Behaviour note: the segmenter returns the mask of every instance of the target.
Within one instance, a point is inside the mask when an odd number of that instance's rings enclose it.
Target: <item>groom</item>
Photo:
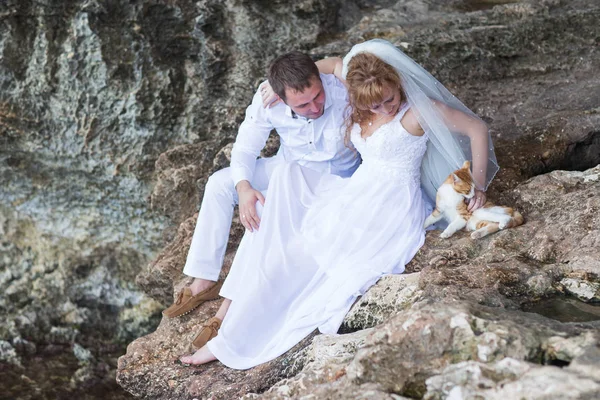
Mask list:
[[[270,108],[263,108],[261,93],[263,87],[254,95],[252,103],[247,109],[245,119],[240,126],[231,155],[231,166],[212,174],[207,183],[191,245],[183,273],[196,279],[177,298],[176,302],[163,312],[166,317],[173,318],[188,313],[205,301],[217,298],[222,282],[217,282],[220,273],[228,239],[235,204],[239,204],[240,219],[245,228],[251,232],[259,228],[260,220],[256,208],[257,201],[264,205],[263,193],[267,190],[271,174],[275,167],[281,163],[294,161],[305,167],[346,177],[352,175],[361,160],[356,153],[344,145],[343,125],[347,99],[346,87],[333,75],[320,74],[316,65],[309,56],[299,52],[291,52],[280,56],[271,63],[268,73],[268,81],[274,92],[284,101]],[[275,157],[257,159],[272,129],[276,130],[280,137],[280,149]]]

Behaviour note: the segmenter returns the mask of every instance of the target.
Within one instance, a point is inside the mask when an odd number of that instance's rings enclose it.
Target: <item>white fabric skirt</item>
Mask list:
[[[425,241],[423,223],[428,211],[417,179],[398,179],[373,166],[361,165],[352,177],[346,178],[317,172],[293,163],[276,168],[272,176],[259,230],[253,233],[247,232],[242,239],[230,272],[221,291],[222,296],[231,299],[232,303],[217,336],[208,343],[209,350],[226,366],[237,369],[246,369],[271,360],[284,353],[317,328],[324,333],[336,333],[349,309],[357,298],[385,274],[401,273]]]

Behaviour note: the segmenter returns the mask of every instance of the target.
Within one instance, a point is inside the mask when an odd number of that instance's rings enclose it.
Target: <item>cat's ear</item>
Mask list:
[[[461,180],[454,172],[452,175],[453,181],[455,184],[460,182]]]
[[[470,169],[470,161],[466,160],[463,164],[462,168],[461,169],[471,170]]]

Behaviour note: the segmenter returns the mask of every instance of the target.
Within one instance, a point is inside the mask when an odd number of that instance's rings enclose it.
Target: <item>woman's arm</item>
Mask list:
[[[481,119],[471,116],[453,108],[449,107],[444,104],[434,101],[444,118],[445,122],[451,131],[463,134],[469,137],[470,141],[472,157],[472,168],[476,191],[475,196],[470,200],[468,210],[472,211],[484,205],[486,201],[486,197],[484,192],[486,181],[487,172],[489,143],[488,138],[488,127]]]
[[[470,116],[460,111],[447,106],[438,102],[434,102],[442,114],[447,125],[451,131],[464,134],[470,138],[471,150],[473,161],[473,177],[475,181],[477,189],[483,190],[485,187],[488,158],[488,150],[489,146],[488,139],[488,128],[486,124],[478,118]]]
[[[484,191],[486,181],[488,160],[488,128],[486,124],[478,118],[466,114],[437,101],[432,100],[442,115],[445,123],[452,132],[463,134],[469,137],[471,146],[473,178],[474,178],[476,191],[474,197],[469,201],[468,210],[472,211],[484,205],[486,201],[486,197]],[[402,123],[407,131],[412,134],[419,136],[423,134],[423,129],[418,121],[417,116],[412,109],[407,112],[405,119],[403,118]]]
[[[320,73],[329,74],[334,74],[339,80],[345,84],[345,81],[342,76],[343,62],[341,58],[337,57],[330,57],[318,61],[315,63],[318,68]]]

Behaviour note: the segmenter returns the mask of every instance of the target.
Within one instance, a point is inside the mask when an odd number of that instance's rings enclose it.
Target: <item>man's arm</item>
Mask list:
[[[260,201],[264,205],[264,198],[260,192],[251,186],[257,159],[265,145],[271,130],[273,129],[271,123],[267,120],[266,111],[262,106],[261,95],[256,93],[252,103],[246,110],[246,116],[239,129],[231,154],[231,168],[233,183],[238,193],[240,214],[241,221],[245,228],[251,231],[258,228],[260,221],[256,212],[256,202]]]

